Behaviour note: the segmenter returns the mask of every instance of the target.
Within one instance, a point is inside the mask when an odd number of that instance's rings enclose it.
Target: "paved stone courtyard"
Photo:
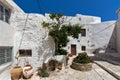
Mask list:
[[[95,64],[93,64],[93,69],[91,71],[85,72],[77,71],[70,68],[71,67],[62,70],[60,71],[55,71],[50,74],[50,77],[46,78],[38,77],[35,73],[31,79],[27,79],[30,80],[118,80],[112,76],[97,65]],[[8,73],[6,73],[5,77],[4,75],[5,79],[3,80],[12,80],[10,78],[10,74]],[[20,79],[23,80],[25,79]]]
[[[94,62],[93,67],[93,69],[91,71],[85,72],[78,71],[71,68],[69,66],[72,60],[70,58],[69,63],[69,65],[65,68],[64,68],[60,71],[57,70],[53,72],[51,72],[50,76],[46,78],[38,77],[35,73],[31,79],[27,79],[28,80],[119,80],[115,78],[110,74],[104,70],[96,64]],[[10,69],[9,69],[5,71],[6,75],[3,75],[4,79],[5,80],[11,80],[10,77]],[[21,79],[21,80],[25,80],[25,79]]]
[[[74,70],[70,68],[64,69],[59,72],[56,71],[51,74],[49,78],[40,78],[35,76],[35,75],[32,77],[33,78],[29,80],[118,80],[116,79],[108,73],[95,64],[93,64],[93,69],[91,71],[87,72],[83,72]]]

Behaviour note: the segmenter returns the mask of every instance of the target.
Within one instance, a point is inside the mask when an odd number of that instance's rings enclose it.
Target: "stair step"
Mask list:
[[[101,61],[103,60],[99,61],[101,60],[97,61],[94,62],[101,67],[112,75],[119,80],[120,80],[120,65],[115,65],[110,63],[106,61]]]

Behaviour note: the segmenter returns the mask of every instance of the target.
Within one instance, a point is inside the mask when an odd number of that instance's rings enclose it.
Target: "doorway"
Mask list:
[[[72,55],[76,55],[76,45],[71,45],[71,53]]]

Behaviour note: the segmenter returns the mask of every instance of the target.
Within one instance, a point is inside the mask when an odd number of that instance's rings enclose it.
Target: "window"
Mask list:
[[[0,20],[3,20],[3,8],[0,4]]]
[[[81,32],[81,36],[86,36],[86,29],[82,29]]]
[[[4,47],[2,48],[0,48],[0,65],[7,63],[11,61],[12,61],[12,48]]]
[[[26,50],[22,49],[18,51],[20,52],[19,53],[21,57],[25,57],[28,56],[28,57],[32,56],[32,50],[28,50],[24,49]]]
[[[10,15],[10,10],[8,9],[4,6],[0,4],[0,20],[4,21],[8,23],[9,23]]]
[[[5,22],[9,23],[9,21],[10,15],[9,10],[5,9]]]
[[[82,46],[81,49],[82,51],[86,51],[86,46]]]

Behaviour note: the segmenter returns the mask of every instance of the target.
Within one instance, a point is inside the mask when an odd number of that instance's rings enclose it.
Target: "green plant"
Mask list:
[[[73,61],[77,63],[80,63],[84,64],[89,63],[94,61],[88,56],[86,52],[82,52],[84,53],[79,53],[77,57],[75,57]]]
[[[49,77],[49,72],[48,74],[47,70],[42,69],[41,72],[41,77]]]
[[[51,13],[49,17],[54,21],[52,22],[45,22],[44,20],[42,24],[44,28],[48,28],[49,32],[49,35],[53,37],[55,44],[55,54],[59,54],[62,55],[62,54],[66,55],[67,54],[62,48],[62,47],[66,47],[66,46],[69,41],[68,36],[71,36],[75,38],[79,38],[78,37],[81,31],[81,26],[77,24],[73,25],[69,24],[65,25],[64,22],[65,16],[63,16],[63,15],[59,13],[57,14],[53,13],[52,15]]]
[[[55,55],[66,55],[67,53],[67,51],[63,49],[60,49],[55,51]]]
[[[49,72],[48,74],[47,70],[43,69],[45,68],[38,67],[37,71],[37,75],[41,77],[49,77]]]

